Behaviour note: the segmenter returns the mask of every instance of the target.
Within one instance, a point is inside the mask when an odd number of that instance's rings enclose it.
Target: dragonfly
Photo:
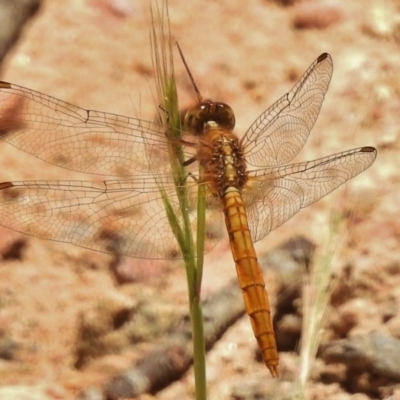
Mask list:
[[[91,175],[91,180],[47,180],[5,181],[0,184],[0,224],[19,232],[45,239],[69,243],[93,250],[141,258],[164,259],[178,258],[179,250],[175,235],[170,228],[160,189],[170,198],[172,207],[179,207],[174,179],[171,175],[168,159],[169,149],[164,127],[157,122],[85,109],[18,85],[0,81],[0,138],[10,144],[48,163],[67,169]],[[195,172],[188,172],[188,212],[196,210],[198,185],[206,185],[206,214],[207,238],[210,250],[221,237],[215,232],[225,221],[238,278],[251,324],[265,363],[274,377],[278,376],[279,358],[271,318],[271,309],[254,244],[293,216],[301,209],[315,202],[372,165],[377,155],[376,148],[365,146],[345,151],[311,161],[289,164],[305,144],[319,114],[334,69],[331,55],[323,53],[314,61],[291,90],[258,116],[241,138],[234,131],[235,117],[231,108],[224,103],[200,99],[186,114],[182,133],[193,138],[192,142],[181,140],[187,169],[199,162],[204,169],[203,179],[196,179]]]

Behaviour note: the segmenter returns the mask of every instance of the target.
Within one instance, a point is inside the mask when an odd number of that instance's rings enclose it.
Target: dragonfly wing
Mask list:
[[[304,74],[298,83],[286,94],[259,116],[250,127],[242,139],[242,143],[245,148],[246,160],[248,164],[258,167],[275,166],[287,163],[293,159],[304,145],[317,119],[324,97],[329,85],[333,69],[332,59],[329,54],[325,53],[317,58]]]
[[[41,181],[5,182],[0,185],[0,203],[1,225],[23,233],[41,238],[70,243],[86,248],[98,251],[116,253],[138,257],[157,258],[171,258],[176,250],[176,241],[169,227],[161,199],[154,181],[143,188],[143,182],[130,181],[106,181],[97,183],[86,181]],[[167,195],[173,197],[173,193],[168,190]]]
[[[158,165],[166,165],[168,160],[168,153],[164,131],[157,123],[119,115],[83,109],[68,103],[35,91],[13,84],[0,81],[0,137],[14,146],[43,160],[61,167],[82,172],[126,178],[138,172],[144,172],[154,169],[156,165],[149,166],[150,161],[157,160]]]
[[[160,189],[162,187],[180,224],[182,224],[182,215],[173,182],[171,177],[159,174],[156,179],[153,175],[143,176],[139,178],[119,181],[115,180],[95,182],[89,181],[29,181],[0,183],[0,205],[1,225],[22,233],[45,239],[69,243],[96,251],[125,255],[139,258],[162,259],[182,258],[178,244],[169,223]],[[212,206],[207,210],[206,251],[212,249],[221,236],[219,231],[223,225],[221,220],[223,215]],[[197,197],[190,195],[197,192],[197,183],[190,186],[187,207],[192,231],[196,233]]]
[[[373,147],[362,147],[312,161],[256,171],[250,174],[249,183],[250,187],[242,193],[246,206],[251,233],[254,241],[261,239],[288,220],[301,209],[320,199],[353,177],[364,171],[374,162],[377,152]]]

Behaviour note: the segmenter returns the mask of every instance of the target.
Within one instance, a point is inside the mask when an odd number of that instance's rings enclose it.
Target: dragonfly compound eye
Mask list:
[[[231,107],[224,103],[210,101],[209,99],[201,102],[187,112],[185,116],[185,129],[195,135],[201,135],[204,129],[204,125],[212,121],[216,123],[220,127],[230,130],[233,130],[235,123],[235,119],[233,111]]]

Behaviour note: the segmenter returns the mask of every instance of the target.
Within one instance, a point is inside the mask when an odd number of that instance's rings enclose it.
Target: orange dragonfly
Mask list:
[[[159,259],[176,258],[178,245],[169,225],[159,185],[177,207],[175,182],[168,168],[168,145],[163,127],[155,122],[84,109],[29,89],[0,81],[0,133],[3,140],[20,149],[59,167],[94,175],[90,181],[17,181],[0,183],[0,224],[11,229],[41,238],[70,243],[96,251],[113,252],[133,257]],[[186,113],[184,133],[193,135],[193,143],[182,141],[188,169],[197,160],[205,169],[204,181],[193,179],[189,185],[188,208],[196,210],[196,197],[189,194],[201,183],[207,186],[207,223],[215,230],[224,216],[238,277],[251,323],[265,362],[274,377],[278,376],[278,357],[265,285],[253,244],[289,219],[301,209],[316,201],[372,165],[378,152],[372,147],[361,147],[307,162],[288,164],[303,147],[316,120],[329,85],[333,69],[332,58],[325,52],[315,60],[293,88],[259,116],[240,139],[233,132],[235,121],[232,109],[224,103],[201,101]],[[207,238],[213,243],[219,236],[211,233]]]

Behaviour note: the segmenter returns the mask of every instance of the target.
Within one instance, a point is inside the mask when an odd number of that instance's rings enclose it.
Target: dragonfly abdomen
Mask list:
[[[240,191],[234,187],[229,187],[225,191],[222,201],[230,243],[236,267],[239,283],[243,294],[246,310],[251,320],[252,327],[265,363],[274,377],[278,376],[278,366],[279,360],[271,318],[271,310],[262,273],[258,261],[249,230],[246,213]]]

